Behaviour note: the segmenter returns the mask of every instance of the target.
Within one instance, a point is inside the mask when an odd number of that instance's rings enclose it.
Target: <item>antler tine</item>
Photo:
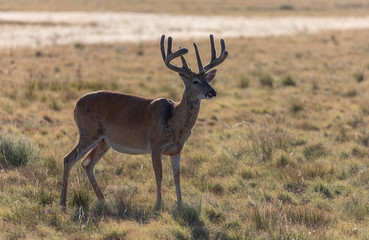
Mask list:
[[[221,52],[218,58],[216,56],[216,52],[214,44],[214,40],[213,35],[210,35],[211,53],[211,59],[209,63],[209,64],[204,67],[205,72],[209,71],[212,68],[220,64],[226,59],[228,55],[228,51],[226,49],[225,43],[224,39],[221,39],[220,42],[221,48]]]
[[[171,51],[172,45],[172,37],[168,37],[167,44],[167,56],[168,56],[173,52]]]
[[[211,54],[211,61],[215,60],[216,56],[216,51],[214,42],[214,38],[212,34],[210,36]]]
[[[165,35],[162,35],[161,38],[160,43],[160,47],[162,55],[162,56],[164,63],[166,58],[164,44],[165,39]]]
[[[186,61],[184,57],[182,56],[181,55],[181,59],[183,67],[184,68],[190,70],[191,70],[188,66]]]
[[[162,55],[163,60],[166,66],[170,69],[183,75],[188,76],[191,74],[191,70],[189,69],[185,59],[184,59],[183,55],[187,53],[189,49],[185,48],[181,48],[178,50],[174,52],[172,52],[172,39],[170,36],[168,39],[167,54],[165,54],[165,46],[164,48],[165,35],[162,35],[160,42],[160,47]],[[178,58],[176,57],[181,57],[181,59],[183,66],[181,67],[176,66],[170,63],[173,59]]]
[[[199,73],[204,73],[205,71],[202,64],[200,56],[198,50],[197,46],[194,42],[193,44],[195,49],[197,61],[198,65]]]

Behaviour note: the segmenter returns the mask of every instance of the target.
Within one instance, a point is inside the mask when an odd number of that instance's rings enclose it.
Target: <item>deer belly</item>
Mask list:
[[[150,149],[147,147],[146,149],[145,147],[141,148],[137,148],[129,146],[124,146],[113,142],[109,142],[109,143],[114,150],[123,153],[136,155],[139,154],[146,154],[151,153]]]

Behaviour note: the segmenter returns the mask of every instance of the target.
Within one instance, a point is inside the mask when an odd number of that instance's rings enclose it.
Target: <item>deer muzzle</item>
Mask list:
[[[211,89],[211,90],[206,93],[205,92],[205,97],[209,99],[210,99],[216,96],[217,93],[216,92],[214,89]]]

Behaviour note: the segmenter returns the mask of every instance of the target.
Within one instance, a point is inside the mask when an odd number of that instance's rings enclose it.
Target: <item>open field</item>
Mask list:
[[[176,208],[174,187],[168,161],[164,160],[163,207],[160,211],[154,210],[156,188],[149,156],[127,156],[110,151],[96,167],[96,177],[108,199],[105,205],[99,204],[81,167],[78,163],[71,171],[67,213],[61,212],[58,205],[63,157],[77,142],[77,131],[73,118],[73,107],[76,100],[85,93],[99,89],[109,89],[150,97],[167,97],[179,101],[183,86],[176,74],[165,68],[162,62],[157,42],[88,45],[80,44],[29,49],[16,49],[0,50],[0,114],[1,144],[7,139],[16,141],[24,135],[30,161],[24,166],[2,169],[0,173],[0,239],[192,239],[367,239],[369,235],[369,164],[368,159],[369,133],[368,124],[369,58],[369,30],[346,31],[283,37],[225,39],[231,56],[220,67],[213,85],[219,95],[213,100],[203,102],[198,121],[184,149],[181,167],[182,191],[185,204],[182,208]],[[190,50],[188,61],[192,66],[195,62],[191,42],[174,40],[174,45],[188,46]],[[199,47],[205,62],[209,49],[207,40],[200,40]]]
[[[202,0],[198,1],[194,0],[120,0],[64,0],[60,1],[52,0],[0,0],[0,11],[117,11],[151,13],[168,13],[178,15],[184,14],[187,15],[219,15],[242,16],[297,16],[301,15],[320,16],[343,16],[349,16],[368,15],[369,11],[369,3],[365,0],[329,0],[325,1],[315,0],[260,0],[256,1],[252,0],[229,0],[225,1],[219,0]]]

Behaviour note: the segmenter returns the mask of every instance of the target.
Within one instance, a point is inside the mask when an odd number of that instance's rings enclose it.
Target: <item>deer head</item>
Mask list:
[[[216,52],[214,44],[214,40],[213,35],[210,35],[211,54],[211,58],[210,63],[203,67],[197,46],[194,42],[193,44],[195,49],[199,72],[200,73],[195,73],[189,68],[185,59],[183,55],[188,52],[188,48],[178,48],[180,49],[172,53],[172,39],[170,36],[168,39],[167,53],[165,55],[165,50],[164,45],[165,37],[163,34],[160,42],[160,46],[163,60],[166,66],[173,71],[178,72],[180,77],[184,83],[185,87],[185,91],[187,91],[192,98],[197,99],[210,99],[216,96],[216,91],[211,87],[209,83],[213,80],[216,74],[216,69],[210,70],[221,63],[225,60],[228,55],[228,52],[225,48],[225,41],[222,39],[220,40],[221,50],[219,57],[216,57]],[[180,57],[182,62],[182,67],[171,64],[171,60]]]

